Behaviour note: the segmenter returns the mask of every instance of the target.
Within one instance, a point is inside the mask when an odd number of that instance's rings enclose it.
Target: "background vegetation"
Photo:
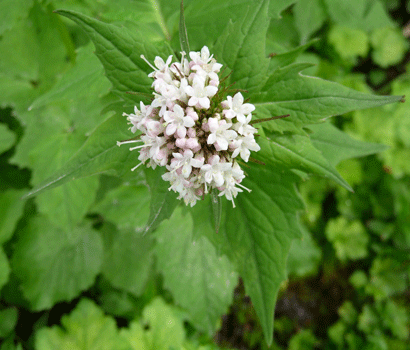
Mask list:
[[[116,177],[107,175],[84,178],[23,201],[21,197],[61,167],[85,141],[94,128],[109,112],[105,107],[115,100],[110,91],[111,85],[87,35],[74,23],[51,12],[57,8],[71,9],[108,22],[120,22],[131,28],[140,22],[151,42],[158,42],[164,30],[156,19],[158,12],[150,1],[27,0],[13,1],[3,0],[0,4],[0,285],[0,349],[156,349],[266,349],[266,345],[254,310],[235,271],[217,278],[228,284],[214,292],[225,297],[221,306],[231,305],[221,320],[219,308],[210,320],[199,320],[201,311],[195,316],[184,311],[176,293],[169,293],[179,281],[163,281],[166,270],[178,265],[177,255],[171,265],[167,253],[174,242],[162,224],[150,239],[136,239],[131,233],[135,227],[144,227],[149,215],[149,196],[141,178],[125,174],[121,181]],[[293,242],[288,263],[289,278],[279,293],[274,326],[274,349],[409,349],[410,313],[410,116],[409,101],[351,113],[333,119],[333,124],[357,140],[354,149],[366,154],[382,151],[376,155],[342,161],[337,169],[354,190],[354,194],[325,178],[311,177],[299,187],[307,208],[302,218],[303,240]],[[314,63],[303,74],[321,77],[360,91],[379,94],[410,95],[410,77],[407,70],[409,60],[410,2],[389,0],[278,0],[284,10],[281,19],[271,19],[265,51],[274,56],[294,52],[301,53],[295,61]],[[178,29],[178,0],[161,7],[168,27]],[[202,259],[218,254],[203,241],[199,247],[185,246],[193,265],[203,250]],[[230,270],[230,261],[221,257],[220,273]],[[178,226],[182,213],[178,211],[167,225]],[[181,282],[179,295],[184,295],[186,286]]]

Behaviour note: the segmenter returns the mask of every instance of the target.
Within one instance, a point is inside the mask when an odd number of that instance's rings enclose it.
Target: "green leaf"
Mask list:
[[[10,272],[10,268],[8,260],[6,255],[1,245],[0,248],[0,290],[1,292],[1,288],[8,282]],[[1,334],[0,336],[1,338]]]
[[[179,34],[181,49],[183,51],[188,55],[190,51],[186,26],[185,24],[184,11],[184,7],[183,0],[181,0],[180,11],[179,33]]]
[[[97,102],[101,96],[108,92],[111,86],[110,82],[104,75],[104,71],[103,67],[95,55],[93,45],[90,43],[84,47],[80,47],[77,51],[76,63],[68,70],[64,74],[58,82],[54,85],[52,89],[43,94],[33,102],[29,109],[32,110],[60,100],[68,101],[74,105],[79,104],[78,100],[82,100],[82,96],[79,92],[87,92],[88,97],[88,101],[84,101],[88,105],[92,105],[94,101]],[[94,128],[94,124],[90,125],[86,124],[88,129]],[[89,118],[94,123],[96,118]],[[90,102],[90,96],[93,97],[92,102]],[[83,101],[80,101],[84,109]],[[82,125],[88,120],[82,121]],[[74,113],[78,111],[71,111]]]
[[[225,218],[222,222],[220,232],[221,242],[217,249],[225,253],[235,265],[244,282],[246,293],[250,296],[261,324],[267,344],[272,343],[274,309],[280,285],[287,277],[286,268],[289,250],[293,239],[301,237],[297,214],[303,207],[302,202],[295,190],[294,184],[296,180],[296,176],[278,166],[274,167],[252,164],[246,171],[248,176],[243,181],[244,186],[252,190],[250,194],[245,192],[239,194],[235,200],[237,207],[233,209],[230,203],[225,203]]]
[[[132,229],[138,232],[144,231],[150,212],[149,203],[150,205],[150,195],[147,186],[141,185],[136,186],[125,183],[107,193],[103,200],[90,210],[100,213],[105,219],[115,224],[120,229]]]
[[[312,237],[311,233],[302,225],[301,226],[302,238],[293,240],[289,254],[287,263],[287,267],[289,275],[300,277],[306,277],[310,275],[313,275],[318,272],[318,268],[322,258],[322,251],[317,245]]]
[[[7,30],[11,29],[17,21],[25,19],[28,15],[29,10],[33,5],[33,0],[3,0],[0,4],[0,36]]]
[[[272,164],[278,163],[292,169],[298,169],[308,173],[313,173],[328,177],[347,189],[352,192],[350,185],[344,180],[333,166],[322,156],[321,152],[314,147],[308,137],[299,135],[282,135],[268,134],[267,138],[260,137],[258,142],[262,149],[259,153],[257,157],[264,162]]]
[[[356,323],[358,314],[352,302],[350,301],[345,301],[338,310],[338,313],[341,318],[344,322],[348,324],[353,325]]]
[[[69,35],[67,29],[55,15],[49,9],[45,9],[36,1],[32,7],[26,20],[17,21],[10,31],[5,32],[0,43],[0,55],[2,59],[0,63],[0,75],[2,79],[0,105],[9,105],[15,107],[17,114],[26,111],[33,99],[41,93],[49,89],[55,81],[57,76],[66,68],[69,62],[66,57],[72,57]],[[9,12],[0,12],[13,16],[15,9]],[[26,5],[32,5],[33,1],[25,1]],[[5,6],[9,6],[9,1],[7,0]],[[23,11],[20,15],[25,16]]]
[[[62,349],[79,350],[87,349],[88,350],[131,350],[130,346],[119,336],[115,320],[111,317],[105,316],[100,308],[91,301],[87,299],[81,299],[76,308],[68,315],[63,316],[61,322],[64,329],[57,326],[49,328],[43,328],[36,332],[35,339],[35,350],[58,350]]]
[[[224,31],[218,34],[218,39],[213,47],[213,51],[218,61],[228,68],[232,72],[228,80],[235,84],[235,89],[245,89],[250,92],[259,92],[266,79],[266,73],[269,62],[266,57],[265,50],[266,33],[269,25],[268,14],[268,9],[269,1],[265,0],[255,1],[254,6],[249,6],[246,11],[232,21],[228,23]]]
[[[7,128],[7,126],[3,124],[0,124],[0,154],[6,151],[13,146],[13,145],[15,141],[15,134]]]
[[[380,28],[374,31],[371,36],[371,42],[373,49],[372,54],[372,58],[375,63],[384,68],[386,68],[389,66],[395,65],[401,62],[409,47],[407,40],[404,36],[400,29],[388,27],[383,27],[385,28]]]
[[[302,44],[306,43],[310,36],[320,28],[323,24],[326,19],[326,12],[324,6],[320,0],[313,0],[305,1],[307,0],[297,1],[293,8],[293,11],[295,19],[295,24],[300,36],[300,41]]]
[[[359,315],[358,324],[357,328],[365,333],[369,333],[371,334],[373,330],[377,327],[379,322],[379,318],[375,311],[373,307],[368,304],[365,304],[362,310],[362,313]]]
[[[383,310],[383,316],[382,320],[384,325],[391,331],[394,336],[400,339],[404,340],[408,340],[409,334],[410,333],[408,327],[409,321],[408,310],[403,306],[398,305],[397,303],[392,300],[388,299]]]
[[[17,323],[18,317],[18,312],[17,308],[13,307],[12,307],[1,310],[0,311],[0,338],[4,338],[13,331]],[[0,251],[1,253],[1,249],[0,247]]]
[[[18,221],[21,217],[23,213],[24,206],[26,201],[21,199],[26,190],[18,190],[10,189],[0,193],[0,222],[2,223],[0,226],[0,244],[1,244],[7,241],[11,238],[16,227]]]
[[[145,285],[152,267],[153,241],[150,235],[142,235],[134,230],[125,230],[119,231],[110,226],[102,232],[102,236],[104,244],[104,259],[102,267],[102,275],[115,287],[129,292],[136,296],[140,296],[144,290]],[[138,213],[137,209],[134,213]]]
[[[23,348],[21,344],[20,343],[16,345],[15,345],[13,337],[9,337],[3,342],[0,348],[0,350],[23,350]]]
[[[387,12],[379,0],[325,0],[328,12],[331,18],[334,22],[347,27],[355,28],[367,31],[371,31],[377,28],[394,25],[394,22],[390,18]]]
[[[118,175],[130,170],[138,162],[136,154],[131,152],[125,147],[117,147],[116,141],[127,139],[131,136],[124,127],[125,118],[118,114],[114,114],[101,123],[90,135],[87,140],[71,159],[59,170],[47,179],[36,186],[26,196],[37,195],[46,189],[50,189],[61,185],[75,179],[103,173]]]
[[[369,42],[369,37],[365,31],[347,26],[336,25],[331,28],[328,34],[328,40],[342,59],[347,60],[350,64],[355,65],[357,61],[358,56],[362,57],[366,57],[368,53],[370,47]]]
[[[282,53],[276,54],[270,56],[269,68],[268,71],[274,71],[279,68],[289,65],[295,62],[296,59],[317,40],[312,40],[302,45],[295,48]]]
[[[185,8],[185,17],[187,29],[190,34],[190,48],[195,50],[200,49],[205,45],[211,47],[212,45],[221,34],[228,23],[232,20],[234,21],[242,17],[249,7],[250,8],[258,7],[262,0],[236,0],[234,6],[229,2],[217,0],[210,0],[206,1],[190,1]],[[215,58],[219,60],[219,56]]]
[[[297,0],[273,0],[275,1],[270,1],[269,6],[269,17],[274,19],[281,18],[280,13],[288,7],[293,3],[297,2]]]
[[[294,16],[289,12],[285,12],[282,17],[277,19],[273,18],[270,22],[269,28],[267,33],[266,44],[266,49],[269,55],[281,54],[288,51],[293,49],[299,45],[300,41],[299,34],[295,25]]]
[[[55,227],[45,218],[41,216],[35,216],[19,234],[12,258],[12,266],[14,272],[21,282],[21,288],[25,296],[30,302],[34,311],[50,308],[58,302],[71,300],[93,284],[96,276],[100,271],[102,260],[103,249],[101,239],[95,231],[88,227],[79,227],[71,232],[65,232]]]
[[[8,75],[3,72],[0,72],[0,79],[2,83],[0,85],[0,108],[12,107],[16,109],[17,116],[21,111],[26,111],[32,101],[39,95],[40,91],[36,89],[31,82],[25,79],[15,78]]]
[[[410,147],[410,117],[408,110],[410,103],[408,99],[402,103],[373,110],[355,111],[353,114],[353,124],[350,131],[365,140],[375,142],[380,142],[391,147],[378,156],[383,160],[383,165],[389,168],[395,177],[400,177],[406,174],[410,174],[410,163],[406,161],[410,155],[409,145]],[[397,80],[392,84],[392,93],[399,93],[407,96],[410,91],[410,83],[405,75],[403,79]],[[371,119],[371,123],[367,122]]]
[[[322,124],[310,125],[308,128],[314,132],[309,136],[315,148],[321,151],[323,156],[328,160],[328,162],[334,166],[343,160],[370,155],[384,151],[387,147],[381,144],[364,142],[359,140],[355,140],[346,133],[341,131],[330,123],[320,123]]]
[[[140,55],[144,55],[148,60],[152,60],[157,56],[165,57],[173,53],[170,48],[166,43],[151,43],[145,40],[143,35],[138,31],[115,25],[102,22],[81,14],[72,11],[60,10],[56,12],[73,20],[85,30],[96,47],[96,53],[105,68],[106,75],[113,85],[114,91],[125,100],[128,100],[134,103],[140,99],[126,92],[137,92],[150,93],[152,81],[147,75],[152,69],[141,59]]]
[[[171,17],[175,17],[178,12],[178,0],[169,1],[153,0],[135,0],[130,2],[129,0],[120,0],[116,1],[104,1],[104,12],[98,17],[107,22],[122,22],[131,29],[133,24],[136,29],[143,35],[147,42],[161,41],[165,40],[170,41],[175,33],[173,23]],[[62,2],[61,6],[67,9],[66,4]],[[83,10],[77,9],[83,14]],[[98,13],[96,10],[94,13]]]
[[[87,134],[95,127],[95,123],[100,120],[101,101],[100,97],[108,93],[110,85],[109,81],[103,76],[103,70],[101,64],[92,52],[92,45],[79,49],[77,64],[67,71],[56,85],[33,104],[30,111],[20,114],[20,118],[24,120],[26,126],[24,135],[18,146],[12,161],[21,167],[29,166],[33,172],[31,183],[36,186],[62,167],[84,142]],[[76,223],[80,222],[93,201],[98,184],[98,179],[85,179],[68,185],[36,198],[39,210],[48,216],[54,223],[63,227],[73,227]],[[87,91],[87,93],[78,95],[78,91]]]
[[[146,227],[145,234],[152,231],[165,219],[170,218],[176,206],[180,203],[176,196],[176,194],[168,189],[169,183],[163,180],[161,176],[164,172],[163,168],[154,170],[147,168],[144,170],[146,177],[148,186],[151,194],[150,213]]]
[[[165,287],[171,292],[176,303],[184,307],[190,316],[191,320],[197,328],[211,335],[215,332],[218,326],[218,321],[222,314],[226,312],[232,300],[233,290],[237,283],[237,275],[233,272],[231,264],[226,257],[219,258],[214,247],[205,237],[193,238],[193,222],[190,215],[182,216],[182,210],[177,209],[169,220],[162,223],[155,233],[156,243],[155,250],[157,261],[157,267],[163,275]]]
[[[288,350],[313,350],[315,349],[317,344],[319,344],[319,340],[314,335],[312,330],[308,329],[302,329],[290,339],[289,343],[289,347]]]
[[[39,212],[48,216],[49,220],[56,226],[61,228],[64,230],[70,230],[74,229],[75,225],[80,224],[83,220],[95,198],[98,187],[98,177],[81,179],[68,183],[59,188],[55,188],[47,193],[42,193],[35,198]]]
[[[17,151],[12,159],[15,164],[30,166],[33,170],[31,181],[34,185],[41,183],[44,179],[51,175],[67,161],[85,140],[85,136],[81,128],[80,123],[70,120],[72,116],[63,108],[70,103],[65,104],[61,100],[53,106],[48,106],[43,113],[36,111],[27,112],[32,115],[36,115],[36,119],[31,121],[27,124],[26,133],[17,147]],[[49,216],[51,221],[64,228],[71,228],[82,220],[88,208],[93,201],[98,184],[98,179],[94,178],[72,182],[45,195],[41,195],[36,198],[39,211]],[[79,128],[71,128],[71,122],[75,123]]]
[[[261,92],[254,94],[250,97],[252,102],[256,107],[256,113],[258,118],[266,118],[272,116],[277,116],[290,114],[290,117],[273,121],[269,123],[278,131],[295,131],[294,124],[301,126],[304,125],[317,123],[331,116],[342,114],[355,110],[380,106],[386,104],[400,101],[403,96],[379,96],[362,93],[345,87],[336,83],[313,77],[304,76],[298,73],[308,65],[303,64],[294,64],[283,68],[276,70],[269,78]]]
[[[120,317],[128,319],[134,319],[135,315],[139,314],[140,308],[139,304],[140,300],[135,298],[135,296],[123,290],[113,287],[109,282],[104,279],[100,279],[98,285],[99,291],[98,302],[102,309],[107,313],[116,317]]]
[[[349,222],[343,217],[341,216],[335,219],[330,219],[327,224],[325,232],[326,236],[332,244],[336,252],[337,257],[343,262],[344,262],[350,259],[355,260],[364,258],[368,255],[367,246],[369,241],[369,237],[363,225],[357,220]]]
[[[132,350],[149,350],[153,349],[148,342],[147,337],[145,333],[143,325],[139,322],[135,321],[131,322],[129,328],[125,329],[125,328],[121,329],[120,334],[123,339],[130,345]],[[168,344],[167,340],[166,342],[167,346]]]
[[[403,292],[407,287],[406,279],[408,278],[408,271],[404,268],[403,268],[399,262],[389,257],[384,258],[382,257],[377,257],[373,262],[370,271],[371,279],[370,277],[370,282],[366,287],[366,292],[371,295],[373,295],[376,300],[381,300],[386,299],[392,295]]]
[[[136,321],[130,324],[130,329],[121,329],[121,336],[126,339],[133,349],[138,350],[160,350],[183,349],[183,343],[185,339],[185,333],[183,325],[183,320],[177,316],[175,309],[165,303],[160,297],[156,297],[151,303],[144,308],[141,322]],[[143,329],[146,325],[146,330]]]

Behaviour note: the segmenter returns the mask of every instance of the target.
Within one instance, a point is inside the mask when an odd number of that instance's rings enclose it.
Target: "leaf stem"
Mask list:
[[[165,20],[161,12],[160,7],[158,0],[150,0],[151,3],[154,10],[155,16],[165,36],[166,40],[171,41],[171,36],[165,24]]]
[[[181,49],[183,51],[187,54],[189,54],[190,50],[189,45],[187,32],[184,15],[184,7],[183,0],[181,0],[180,15],[179,30],[179,34]]]
[[[273,117],[260,119],[254,120],[248,123],[251,125],[263,122],[265,122],[277,119],[285,118],[290,116],[290,114],[286,114],[288,115],[275,116]]]

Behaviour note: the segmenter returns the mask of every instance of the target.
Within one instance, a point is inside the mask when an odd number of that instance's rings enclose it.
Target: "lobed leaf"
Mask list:
[[[235,6],[226,1],[214,0],[209,0],[207,1],[188,1],[185,10],[185,16],[187,29],[190,36],[190,41],[191,49],[195,50],[199,50],[205,45],[211,47],[212,45],[221,34],[229,21],[241,18],[248,7],[256,7],[262,0],[235,0]],[[216,20],[209,20],[211,19],[218,19]]]
[[[20,233],[11,260],[13,271],[21,282],[21,288],[25,297],[30,301],[33,310],[39,311],[50,308],[58,302],[71,300],[93,284],[96,276],[100,272],[103,250],[101,239],[95,231],[88,227],[78,227],[69,233],[55,227],[44,216],[35,216]]]
[[[300,135],[282,135],[268,134],[267,138],[260,137],[258,142],[262,149],[256,156],[264,162],[272,164],[278,163],[291,169],[297,169],[309,173],[313,173],[327,177],[333,180],[350,191],[353,191],[350,186],[340,175],[334,167],[313,145],[309,137]]]
[[[115,320],[109,316],[105,316],[100,308],[93,302],[87,299],[81,299],[75,309],[68,315],[64,315],[61,322],[64,329],[60,327],[56,326],[48,328],[43,328],[36,332],[35,345],[35,350],[58,350],[62,349],[79,350],[85,349],[90,350],[130,350],[130,346],[127,343],[118,333]]]
[[[16,138],[14,133],[8,129],[6,125],[2,124],[0,124],[0,154],[5,152],[6,151],[10,148],[11,148],[14,143]]]
[[[365,142],[353,139],[346,133],[341,131],[330,123],[320,123],[322,124],[310,125],[308,128],[314,132],[310,136],[313,145],[318,149],[331,165],[336,166],[341,161],[347,159],[365,156],[381,152],[387,149],[387,146],[381,144]]]
[[[114,223],[118,229],[123,230],[123,229],[127,230],[131,229],[137,232],[141,232],[145,230],[145,226],[149,218],[150,210],[149,206],[151,197],[147,186],[143,185],[131,185],[125,182],[118,187],[108,192],[104,198],[104,199],[91,209],[92,212],[97,212],[104,217],[104,219]]]
[[[237,89],[245,89],[251,92],[255,92],[259,91],[266,79],[266,73],[269,62],[265,54],[266,33],[269,25],[268,12],[269,1],[265,0],[255,1],[254,6],[249,6],[245,12],[240,16],[229,22],[223,32],[219,34],[218,39],[213,48],[213,52],[218,61],[228,68],[232,72],[229,78],[230,82],[235,83],[234,87]]]
[[[286,269],[287,259],[292,240],[301,237],[297,215],[303,205],[294,188],[294,178],[292,174],[277,167],[251,165],[251,169],[247,169],[248,176],[243,182],[245,186],[251,189],[252,193],[241,193],[237,198],[237,208],[232,208],[229,204],[226,209],[226,219],[220,233],[225,235],[229,249],[226,253],[236,265],[245,285],[245,289],[251,298],[262,327],[268,345],[272,344],[274,308],[280,285],[287,277]]]
[[[63,10],[59,10],[55,12],[71,19],[81,26],[88,33],[96,48],[96,53],[105,68],[106,75],[113,85],[114,91],[124,99],[134,103],[140,100],[133,95],[127,94],[127,92],[135,92],[150,93],[150,87],[153,81],[147,76],[151,69],[144,60],[141,59],[140,55],[144,55],[148,60],[153,61],[156,55],[165,57],[173,53],[167,43],[153,43],[147,42],[144,38],[143,33],[128,28],[102,22],[92,18],[72,11]]]
[[[326,19],[326,11],[325,7],[320,0],[311,0],[309,1],[297,1],[293,8],[293,12],[295,17],[295,24],[300,36],[300,41],[302,44],[306,43],[309,38],[313,34],[322,26]]]
[[[3,0],[0,4],[0,35],[2,35],[6,30],[10,30],[16,22],[28,16],[28,13],[34,2],[33,0]]]
[[[242,184],[253,191],[249,193],[239,193],[235,200],[236,208],[232,208],[232,204],[223,199],[223,216],[219,232],[217,236],[209,219],[212,215],[209,199],[198,203],[190,210],[195,219],[194,238],[196,242],[204,235],[215,246],[218,256],[226,254],[244,281],[246,293],[250,296],[263,329],[265,339],[268,344],[272,343],[274,309],[277,295],[281,284],[287,277],[287,259],[291,243],[296,238],[301,238],[298,220],[298,212],[304,208],[294,186],[297,177],[279,165],[274,167],[269,165],[263,166],[252,164],[246,171],[247,175]]]
[[[22,11],[16,16],[28,17],[24,20],[14,21],[12,29],[4,32],[0,44],[0,75],[2,83],[0,87],[0,106],[12,106],[18,115],[27,110],[33,99],[49,89],[56,80],[56,76],[66,69],[69,63],[68,58],[72,59],[72,45],[70,41],[68,31],[58,18],[50,15],[50,8],[44,9],[38,2],[28,1],[13,1],[6,0],[1,2],[0,7],[5,7],[4,11],[0,11],[0,17],[5,14],[8,19],[4,22],[0,19],[0,32],[2,23],[13,22],[14,11]],[[23,9],[27,4],[29,8]]]
[[[145,229],[145,233],[151,232],[165,219],[170,218],[176,206],[180,203],[176,196],[176,194],[168,189],[169,183],[163,180],[161,176],[164,172],[163,168],[154,170],[147,168],[144,170],[146,177],[148,186],[151,194],[150,213]]]
[[[9,189],[0,193],[0,223],[1,221],[0,230],[0,245],[5,242],[6,242],[11,238],[19,220],[22,217],[25,203],[27,201],[20,199],[26,191],[22,190]]]
[[[45,190],[59,186],[72,180],[101,173],[120,174],[125,171],[130,171],[137,161],[132,153],[127,147],[118,147],[113,140],[121,140],[129,138],[129,135],[123,127],[124,117],[118,114],[114,114],[103,122],[92,132],[87,140],[84,144],[70,160],[59,170],[47,179],[36,186],[26,195],[27,197],[39,194]]]
[[[176,309],[171,306],[166,304],[160,297],[156,297],[144,308],[142,320],[132,322],[129,329],[122,329],[120,334],[123,339],[126,339],[132,350],[148,350],[152,349],[159,350],[182,349],[185,338],[185,332],[182,320],[177,314]]]
[[[205,237],[193,238],[193,221],[190,215],[183,216],[181,210],[177,209],[169,220],[158,227],[155,233],[156,242],[155,249],[158,270],[163,274],[165,287],[171,292],[176,302],[186,309],[193,323],[201,330],[211,335],[217,330],[218,320],[227,309],[232,301],[232,294],[238,278],[229,261],[226,257],[218,257],[214,247]]]
[[[124,230],[118,231],[109,226],[109,229],[101,231],[104,244],[104,260],[102,266],[102,275],[116,288],[127,291],[138,297],[143,293],[145,285],[151,271],[153,260],[153,240],[150,235],[143,235],[135,230]],[[138,212],[136,209],[135,213],[138,217]]]
[[[304,76],[298,73],[303,69],[311,65],[301,64],[294,64],[277,70],[273,72],[260,92],[252,94],[250,98],[256,107],[256,113],[258,118],[262,118],[290,114],[290,117],[283,119],[275,120],[274,126],[279,131],[295,131],[294,125],[300,126],[317,123],[329,117],[346,113],[354,110],[375,107],[403,100],[403,96],[381,96],[366,94],[343,86],[339,84],[314,77]]]
[[[269,4],[269,17],[275,19],[281,18],[280,13],[292,4],[298,1],[296,0],[276,0],[274,1],[270,1]]]

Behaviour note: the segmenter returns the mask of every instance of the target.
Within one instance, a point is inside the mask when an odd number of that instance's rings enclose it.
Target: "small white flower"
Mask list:
[[[227,199],[232,201],[234,208],[235,206],[234,200],[239,192],[244,192],[241,188],[235,186],[239,186],[245,189],[249,192],[251,191],[240,184],[240,183],[245,176],[242,170],[236,162],[233,167],[229,171],[225,173],[225,180],[224,189],[219,193],[219,197],[224,195]]]
[[[214,155],[211,160],[209,164],[206,164],[201,167],[201,171],[204,176],[205,182],[210,184],[213,183],[217,187],[221,187],[224,183],[224,172],[229,170],[232,166],[232,163],[221,162],[219,155]]]
[[[233,124],[233,129],[237,131],[239,133],[238,134],[246,136],[251,134],[252,135],[256,133],[257,131],[258,130],[248,123],[251,121],[252,116],[250,113],[246,118],[245,123],[238,122]]]
[[[211,132],[208,137],[207,142],[209,144],[217,144],[220,150],[227,150],[230,141],[234,140],[238,134],[233,130],[229,130],[232,125],[231,123],[228,123],[224,120],[218,121],[218,118],[209,118],[208,122],[210,131]]]
[[[254,135],[247,135],[247,136],[239,138],[238,139],[234,141],[235,150],[232,154],[232,158],[234,158],[240,153],[241,158],[246,162],[248,162],[250,155],[250,151],[259,151],[260,147],[256,142],[253,136]]]
[[[226,118],[231,119],[236,117],[238,121],[245,125],[246,121],[246,115],[250,114],[251,112],[255,110],[255,106],[249,103],[243,104],[244,100],[243,95],[239,92],[234,95],[233,99],[231,96],[227,96],[227,101],[223,101],[223,105],[230,109],[222,111]]]
[[[164,114],[167,108],[168,100],[164,96],[154,93],[155,98],[152,102],[151,106],[155,108],[161,107],[160,108],[159,113],[158,113],[161,118]]]
[[[152,106],[145,106],[143,102],[141,100],[140,105],[140,110],[138,110],[137,106],[134,106],[134,114],[129,114],[123,113],[123,116],[127,116],[127,118],[133,126],[131,128],[131,132],[135,133],[137,130],[141,129],[144,123],[145,119],[152,111]],[[146,131],[144,127],[144,131]]]
[[[214,86],[205,86],[205,80],[197,74],[193,80],[193,87],[189,86],[185,87],[185,91],[187,95],[191,96],[188,102],[188,106],[194,106],[199,105],[199,109],[200,108],[208,109],[210,106],[210,102],[209,97],[213,96],[218,92],[218,88]]]
[[[193,62],[197,65],[207,64],[211,59],[212,59],[213,55],[210,56],[210,54],[209,50],[207,46],[204,46],[201,50],[201,52],[190,52],[189,55]]]
[[[168,135],[172,135],[176,132],[179,138],[184,138],[187,132],[186,128],[194,126],[195,124],[194,120],[190,117],[185,115],[184,110],[179,105],[175,105],[173,111],[166,111],[164,114],[164,119],[167,125],[165,133]]]
[[[192,208],[196,203],[196,201],[200,199],[195,193],[195,189],[193,188],[186,188],[186,189],[183,195],[182,194],[177,198],[179,199],[183,199],[186,205],[188,205],[189,204]]]
[[[173,56],[171,55],[170,55],[165,63],[161,57],[157,56],[155,57],[154,62],[154,63],[156,67],[154,67],[147,61],[143,55],[141,55],[141,59],[142,58],[155,70],[147,76],[150,77],[158,77],[158,73],[168,73],[169,65],[171,62]]]
[[[219,72],[222,66],[222,64],[217,63],[213,58],[209,64],[198,65],[194,65],[191,70],[195,70],[197,74],[204,78],[204,79],[209,78],[210,81],[214,81],[219,83],[219,77],[217,73]]]
[[[186,180],[183,176],[178,174],[175,172],[169,171],[162,175],[163,180],[168,181],[172,184],[171,185],[168,190],[172,190],[179,193],[183,193],[184,192],[186,187],[189,185],[189,181]]]
[[[191,173],[192,169],[192,167],[200,168],[203,164],[203,158],[202,160],[195,158],[193,158],[194,155],[192,151],[188,149],[189,150],[185,150],[183,154],[179,153],[172,153],[172,154],[174,158],[171,162],[171,167],[173,170],[171,171],[175,171],[181,168],[181,172],[184,177],[184,178],[188,178]]]

